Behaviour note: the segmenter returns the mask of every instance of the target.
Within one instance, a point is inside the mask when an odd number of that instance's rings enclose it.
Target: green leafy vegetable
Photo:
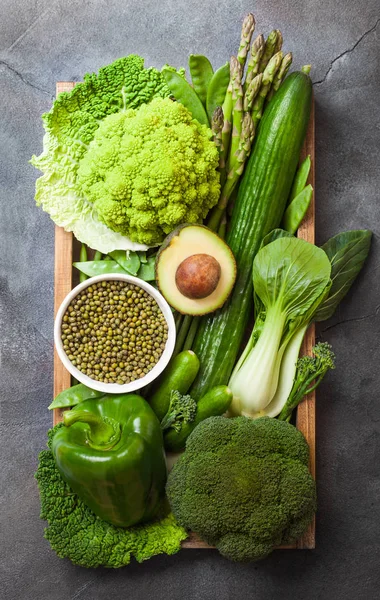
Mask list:
[[[128,565],[134,557],[139,563],[161,553],[174,554],[180,550],[182,540],[186,539],[187,535],[186,531],[178,525],[167,507],[163,506],[160,519],[141,525],[125,529],[111,525],[97,517],[70,488],[62,479],[55,464],[51,448],[52,438],[62,423],[49,431],[48,449],[40,452],[38,468],[35,476],[38,482],[41,504],[41,518],[48,522],[48,526],[45,530],[45,537],[60,558],[68,558],[75,564],[83,567],[92,568],[100,566],[116,568]]]
[[[331,266],[325,253],[315,246],[297,238],[285,237],[276,240],[262,248],[257,254],[253,264],[253,282],[255,293],[256,322],[250,339],[232,374],[229,384],[234,396],[231,406],[232,414],[253,417],[264,416],[271,407],[271,401],[275,402],[279,412],[288,397],[294,377],[294,369],[291,378],[290,387],[280,404],[275,396],[278,390],[281,366],[285,351],[293,339],[303,335],[318,306],[325,298],[331,284],[330,278]]]
[[[313,356],[304,356],[298,359],[296,367],[296,373],[292,389],[290,394],[278,417],[279,420],[284,420],[288,421],[291,417],[293,411],[307,394],[316,389],[321,382],[328,370],[335,368],[335,356],[331,349],[331,346],[325,342],[319,343],[313,348]]]
[[[77,85],[71,92],[60,94],[55,101],[51,110],[42,117],[45,130],[43,153],[38,157],[33,156],[30,162],[44,173],[36,182],[36,202],[51,216],[55,223],[74,233],[76,239],[106,254],[115,249],[146,249],[144,245],[137,243],[115,231],[111,230],[100,218],[96,208],[86,196],[78,180],[78,169],[98,128],[107,116],[122,112],[129,108],[135,109],[157,97],[167,97],[170,93],[160,72],[153,68],[145,69],[143,59],[135,54],[120,59],[100,70],[98,74],[85,75],[84,82]]]
[[[305,532],[313,517],[316,507],[316,494],[315,483],[308,469],[309,447],[301,432],[288,423],[264,417],[256,420],[240,417],[229,419],[222,417],[210,417],[199,424],[187,439],[186,449],[174,466],[168,477],[167,494],[173,512],[179,523],[197,533],[203,540],[216,547],[223,556],[233,561],[254,561],[265,557],[278,545],[291,543]]]
[[[167,412],[161,421],[161,427],[163,431],[170,428],[174,429],[178,433],[180,432],[184,424],[191,423],[194,421],[197,408],[197,404],[190,395],[183,395],[177,390],[172,390],[170,397],[169,407]]]
[[[316,321],[323,321],[331,317],[334,313],[337,306],[347,293],[362,268],[370,249],[372,232],[368,230],[353,230],[338,234],[326,242],[322,247],[326,253],[331,263],[332,269],[331,275],[332,285],[328,296],[325,300],[319,307],[314,317]]]

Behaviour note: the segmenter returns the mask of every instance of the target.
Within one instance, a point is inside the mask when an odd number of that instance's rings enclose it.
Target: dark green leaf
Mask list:
[[[286,237],[294,237],[294,235],[293,235],[287,231],[279,228],[273,230],[265,236],[262,240],[260,247],[260,249],[278,239]]]
[[[341,233],[328,240],[322,247],[328,256],[332,266],[331,279],[332,277],[332,285],[328,297],[319,307],[315,315],[314,320],[319,321],[324,321],[332,316],[337,306],[347,293],[362,267],[368,255],[370,247],[372,232],[368,230],[354,230]]]

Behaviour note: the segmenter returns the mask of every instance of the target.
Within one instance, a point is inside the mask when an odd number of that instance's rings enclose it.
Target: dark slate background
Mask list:
[[[1,504],[0,597],[9,600],[100,600],[112,597],[203,600],[258,599],[320,599],[369,600],[379,597],[380,572],[379,379],[380,296],[379,291],[379,151],[380,129],[379,0],[279,0],[251,2],[247,0],[160,0],[1,0],[0,39],[0,258]],[[317,415],[317,460],[319,503],[316,551],[277,551],[260,563],[246,565],[229,563],[214,551],[184,551],[173,557],[160,557],[116,571],[82,569],[56,557],[43,537],[44,524],[39,518],[39,499],[33,474],[52,419],[46,408],[52,397],[53,361],[53,274],[54,228],[50,218],[34,205],[34,183],[37,173],[27,160],[42,149],[41,113],[50,109],[57,80],[80,80],[86,71],[93,71],[123,55],[134,52],[145,56],[147,65],[184,65],[190,52],[206,54],[216,66],[224,62],[238,47],[241,18],[249,11],[255,11],[258,32],[280,26],[286,41],[285,49],[294,51],[296,68],[311,62],[316,101],[317,169],[317,240],[321,243],[339,231],[352,228],[369,228],[376,232],[370,258],[355,287],[331,320],[318,329],[320,337],[331,342],[337,355],[337,367],[319,389]]]

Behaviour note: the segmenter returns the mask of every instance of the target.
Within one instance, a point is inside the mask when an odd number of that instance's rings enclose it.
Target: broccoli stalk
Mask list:
[[[293,411],[306,395],[310,393],[316,389],[329,369],[335,369],[335,356],[331,349],[331,345],[326,342],[322,343],[318,343],[313,349],[313,356],[304,356],[298,359],[296,367],[296,373],[292,389],[285,404],[277,418],[284,421],[289,421]]]
[[[194,399],[189,395],[183,395],[177,390],[171,390],[170,401],[168,411],[161,421],[161,427],[163,431],[169,428],[173,428],[178,434],[181,430],[183,425],[194,421],[196,413],[197,405]]]

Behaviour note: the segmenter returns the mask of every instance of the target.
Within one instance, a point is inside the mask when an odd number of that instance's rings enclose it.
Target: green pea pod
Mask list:
[[[143,263],[147,263],[146,251],[140,251],[136,254],[138,254],[140,262]]]
[[[209,84],[207,92],[207,98],[206,102],[207,112],[210,122],[211,122],[213,114],[216,108],[223,105],[227,91],[230,78],[230,65],[226,61],[225,65],[221,66],[214,74]]]
[[[309,175],[311,164],[310,154],[302,163],[298,169],[295,176],[291,190],[289,198],[288,203],[289,204],[300,194],[305,187]]]
[[[304,217],[309,207],[312,198],[313,190],[312,186],[309,184],[294,198],[285,211],[283,219],[283,228],[287,231],[292,234],[296,232]]]
[[[80,262],[86,262],[87,260],[87,249],[86,245],[82,243],[81,246],[80,252],[80,256],[79,258]],[[80,271],[79,280],[81,283],[87,279],[88,278],[86,274]]]
[[[132,251],[127,252],[122,250],[116,250],[108,254],[113,260],[117,262],[121,267],[131,275],[136,276],[140,267],[140,261],[139,257],[137,253]]]
[[[94,254],[93,260],[101,260],[102,258],[102,253],[100,251],[96,250]]]
[[[186,80],[177,73],[167,69],[163,69],[162,73],[167,85],[169,88],[171,93],[177,101],[183,104],[192,114],[193,118],[197,120],[200,123],[209,126],[209,121],[205,110],[201,101],[194,90]]]
[[[224,385],[220,385],[211,389],[201,398],[197,404],[197,409],[195,418],[193,422],[184,424],[179,432],[175,431],[173,428],[169,428],[164,434],[164,441],[165,449],[172,452],[177,452],[185,447],[186,441],[190,434],[200,422],[212,416],[219,416],[224,414],[228,409],[231,403],[233,395],[230,389]]]
[[[137,277],[145,281],[154,281],[155,279],[155,266],[156,256],[154,255],[148,258],[146,263],[142,263],[140,267],[138,272]]]
[[[213,69],[209,60],[204,56],[191,54],[189,57],[189,68],[194,89],[204,107],[206,103],[208,87],[213,76]]]
[[[88,399],[95,398],[101,398],[105,393],[91,389],[81,383],[66,389],[56,396],[52,403],[48,407],[49,410],[60,408],[66,408],[74,406]]]
[[[90,277],[107,274],[128,274],[115,260],[109,259],[111,260],[92,261],[82,262],[74,262],[73,266]]]

